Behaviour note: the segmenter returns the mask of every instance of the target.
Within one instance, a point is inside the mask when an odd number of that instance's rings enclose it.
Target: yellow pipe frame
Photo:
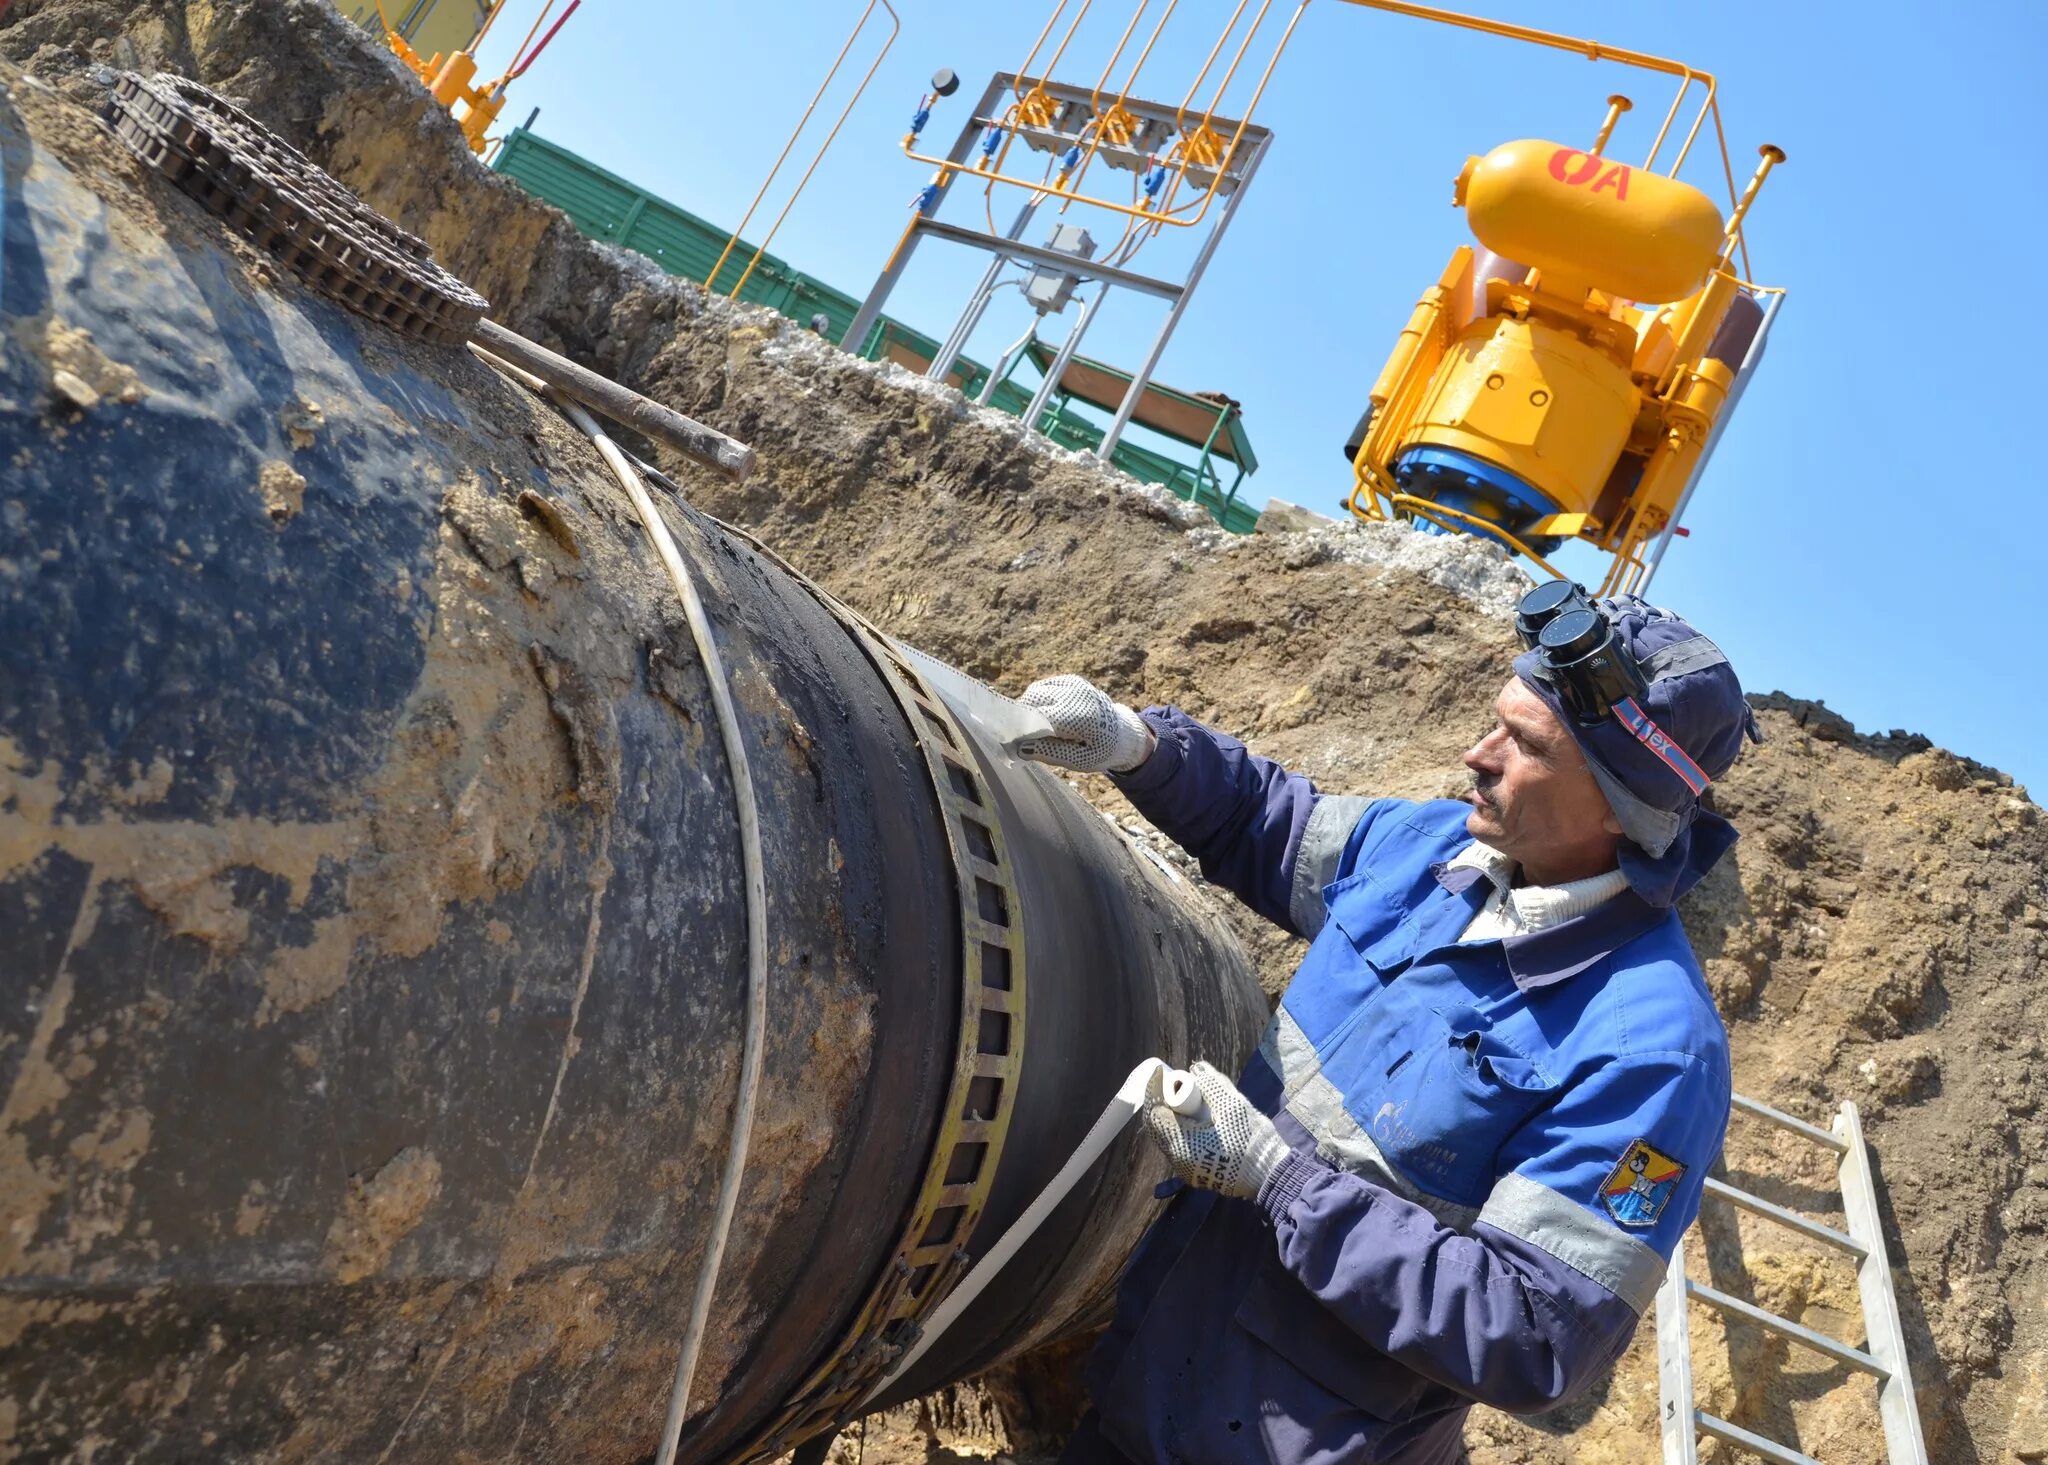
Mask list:
[[[892,30],[774,223],[732,289],[729,298],[736,298],[822,159],[900,33],[900,19],[887,0],[870,0],[810,101],[749,206],[705,280],[710,289],[803,130],[874,11],[879,2],[890,16]]]

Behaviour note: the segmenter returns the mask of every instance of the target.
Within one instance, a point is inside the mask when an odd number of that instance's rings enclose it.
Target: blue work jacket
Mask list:
[[[1124,1273],[1114,1322],[1088,1366],[1100,1437],[1135,1461],[1420,1465],[1457,1459],[1463,1418],[1475,1399],[1512,1412],[1538,1412],[1570,1397],[1614,1364],[1649,1304],[1721,1147],[1732,1095],[1726,1034],[1676,917],[1626,891],[1572,921],[1508,938],[1459,943],[1489,891],[1482,870],[1448,863],[1469,844],[1466,804],[1333,797],[1171,708],[1146,711],[1159,750],[1118,784],[1149,819],[1200,859],[1207,876],[1312,943],[1240,1085],[1293,1148],[1254,1202],[1183,1190],[1151,1229]]]

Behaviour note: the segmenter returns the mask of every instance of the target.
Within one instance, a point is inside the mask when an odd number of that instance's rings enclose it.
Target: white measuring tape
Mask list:
[[[1204,1111],[1205,1101],[1191,1075],[1150,1057],[1135,1067],[1057,1174],[925,1321],[919,1340],[860,1401],[863,1410],[915,1364],[973,1302],[1146,1105],[1155,1075],[1159,1076],[1161,1099],[1176,1113],[1195,1118]]]

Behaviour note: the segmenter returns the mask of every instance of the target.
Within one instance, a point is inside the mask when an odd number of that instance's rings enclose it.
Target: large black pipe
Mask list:
[[[656,1441],[723,1162],[739,1067],[747,947],[734,799],[702,666],[628,499],[563,419],[465,356],[413,345],[300,290],[224,237],[186,199],[104,152],[80,113],[27,86],[0,100],[5,215],[0,334],[0,1410],[14,1457],[211,1458],[642,1460]],[[1230,938],[1056,779],[929,722],[872,644],[769,559],[673,500],[663,509],[703,590],[736,693],[766,833],[771,1014],[753,1146],[684,1440],[688,1459],[736,1459],[835,1358],[851,1373],[886,1362],[888,1338],[843,1357],[918,1208],[966,1056],[1008,1048],[1007,1127],[960,1264],[982,1251],[1051,1176],[1128,1069],[1146,1054],[1236,1061],[1254,1040],[1264,1006]],[[899,1392],[961,1376],[1096,1317],[1148,1212],[1157,1161],[1126,1140]],[[1000,842],[1023,1031],[961,1017],[975,990],[963,937],[988,927],[960,841],[961,785],[933,775],[936,734]]]

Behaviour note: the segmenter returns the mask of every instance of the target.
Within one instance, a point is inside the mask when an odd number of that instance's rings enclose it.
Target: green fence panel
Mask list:
[[[730,233],[525,129],[515,129],[506,136],[492,167],[539,199],[563,210],[580,233],[643,253],[665,270],[727,295],[745,275],[738,297],[746,303],[764,305],[807,327],[815,314],[827,317],[826,335],[835,342],[850,328],[860,301],[764,252],[754,265],[755,245],[738,240],[720,267]],[[1259,511],[1224,496],[1191,465],[1129,442],[1120,442],[1110,460],[1117,469],[1194,501],[1230,532],[1249,533]],[[1104,428],[1064,409],[1047,413],[1039,428],[1050,440],[1072,451],[1093,452],[1099,448]],[[885,316],[862,345],[862,356],[880,358],[885,341],[900,341],[928,359],[937,353],[938,341]],[[1033,393],[1011,380],[999,383],[990,404],[1014,416],[1023,416]],[[976,395],[989,369],[962,356],[966,393]],[[719,278],[707,281],[715,266]]]

